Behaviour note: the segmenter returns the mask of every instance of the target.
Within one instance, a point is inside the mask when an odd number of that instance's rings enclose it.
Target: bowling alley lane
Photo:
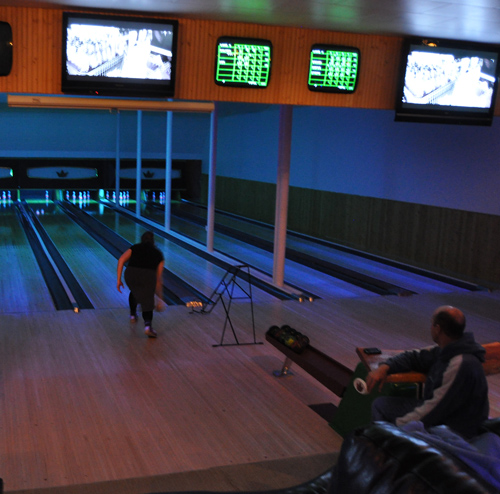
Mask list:
[[[285,284],[300,292],[310,294],[315,298],[319,298],[331,296],[338,297],[348,297],[371,296],[373,292],[327,275],[315,270],[288,260],[285,273],[286,278]],[[215,250],[241,263],[246,264],[264,273],[271,279],[273,271],[273,255],[249,243],[216,232],[214,239]],[[177,233],[204,245],[206,241],[207,233],[205,227],[173,214],[171,218],[171,229]],[[163,226],[165,220],[164,211],[160,208],[152,207],[141,204],[141,215]],[[133,213],[135,209],[135,203],[121,202],[121,205]],[[165,204],[156,196],[157,204],[161,206]]]
[[[75,276],[81,286],[96,309],[127,307],[127,295],[116,290],[116,269],[117,261],[108,251],[76,224],[52,201],[44,201],[39,203],[27,201],[30,208],[35,211],[38,219]]]
[[[285,283],[307,293],[312,293],[317,297],[323,298],[328,297],[349,297],[372,296],[373,292],[336,278],[287,259],[285,271]],[[267,252],[256,246],[229,236],[217,232],[214,236],[214,246],[216,250],[224,254],[256,268],[272,276],[273,270],[273,253]],[[172,230],[200,242],[206,241],[206,231],[204,227],[178,216],[172,215],[171,222]],[[149,208],[148,215],[151,220],[161,223],[165,214],[161,211]]]
[[[453,284],[420,274],[373,259],[360,255],[354,250],[350,252],[336,248],[317,241],[313,238],[305,238],[288,231],[287,240],[287,248],[334,264],[374,278],[412,291],[416,293],[442,293],[468,291]],[[261,239],[272,242],[274,238],[274,230],[267,225],[257,223],[232,215],[216,212],[215,218],[216,224],[249,234]],[[206,217],[206,210],[192,203],[184,201],[176,204],[172,211],[175,215],[177,211],[181,215],[185,213],[199,217]],[[287,268],[293,263],[287,259]]]
[[[0,292],[1,296],[0,305],[0,313],[25,313],[56,310],[53,301],[28,240],[16,213],[16,208],[12,202],[3,201],[0,207],[0,248],[2,255],[0,255]]]
[[[225,274],[225,270],[218,266],[187,250],[175,243],[157,235],[156,240],[157,247],[163,252],[165,259],[165,268],[181,278],[186,282],[208,297],[210,296]],[[91,203],[83,210],[98,220],[121,236],[132,244],[140,242],[140,238],[146,229],[131,219],[120,214],[113,209],[102,204]],[[254,302],[264,302],[272,300],[274,297],[256,287],[252,287],[252,298]],[[245,296],[244,292],[239,292],[236,296]],[[248,290],[246,285],[242,284],[243,289]]]

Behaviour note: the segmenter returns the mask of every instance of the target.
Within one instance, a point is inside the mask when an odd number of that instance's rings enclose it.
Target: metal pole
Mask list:
[[[141,189],[142,161],[142,110],[138,110],[137,115],[137,144],[136,167],[136,215],[140,218],[141,202]]]
[[[277,178],[274,243],[273,274],[273,283],[277,286],[283,286],[284,282],[284,275],[286,248],[287,218],[289,187],[291,145],[292,125],[293,107],[289,105],[283,105],[280,107],[279,130],[278,169]]]
[[[121,129],[120,131],[121,115],[118,110],[117,115],[116,143],[115,170],[115,187],[116,205],[118,202],[119,191],[120,185],[120,135]]]
[[[217,141],[217,124],[218,110],[217,103],[215,103],[214,110],[211,115],[210,132],[210,145],[209,168],[208,196],[207,213],[207,252],[213,252],[214,248],[214,234],[215,212],[215,200],[216,178],[216,163]]]
[[[171,213],[171,188],[172,180],[171,182],[172,172],[172,132],[173,112],[168,111],[166,115],[166,159],[165,190],[165,208],[164,225],[166,230],[170,231]]]

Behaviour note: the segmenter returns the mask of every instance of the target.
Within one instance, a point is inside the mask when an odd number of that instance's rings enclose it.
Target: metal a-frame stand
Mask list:
[[[226,346],[253,345],[263,343],[256,341],[255,323],[254,316],[252,290],[250,272],[250,267],[245,264],[232,266],[228,269],[215,289],[209,298],[209,302],[203,304],[200,313],[205,314],[209,314],[220,300],[226,315],[221,339],[219,344],[214,344],[213,347]],[[233,300],[248,299],[250,303],[251,316],[253,336],[253,341],[248,343],[240,343],[237,336],[230,316],[230,312]],[[228,323],[236,343],[224,343],[224,339]],[[248,282],[248,289],[244,288],[238,278],[239,274],[241,279],[245,278]],[[235,295],[235,288],[240,290],[244,295],[240,296]],[[193,308],[193,312],[197,312]]]

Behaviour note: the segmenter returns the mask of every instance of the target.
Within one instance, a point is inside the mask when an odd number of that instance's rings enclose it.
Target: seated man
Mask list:
[[[377,421],[385,421],[394,423],[399,426],[412,421],[420,421],[427,427],[438,425],[446,425],[464,437],[471,437],[477,434],[480,426],[489,415],[488,387],[482,364],[485,352],[484,348],[475,341],[472,333],[464,333],[465,325],[465,316],[459,309],[449,306],[437,308],[432,317],[431,328],[431,336],[437,346],[426,349],[404,352],[390,359],[368,374],[366,381],[369,393],[377,384],[381,388],[389,374],[411,371],[419,372],[427,374],[423,395],[423,399],[392,396],[376,398],[372,405],[372,420]]]

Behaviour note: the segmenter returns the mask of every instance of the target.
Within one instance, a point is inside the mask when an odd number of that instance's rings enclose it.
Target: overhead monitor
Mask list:
[[[353,93],[357,87],[360,59],[360,51],[358,48],[323,44],[316,44],[311,47],[308,80],[308,88],[312,91],[343,93]]]
[[[499,46],[471,42],[411,38],[404,41],[396,98],[396,121],[406,121],[481,125],[491,125],[493,117],[499,76]]]
[[[246,38],[242,38],[225,36],[218,39],[216,49],[215,74],[215,83],[222,86],[244,87],[251,88],[266,88],[269,84],[272,56],[272,44],[269,40]]]
[[[178,21],[165,19],[94,14],[84,14],[65,12],[63,16],[62,77],[62,91],[71,94],[82,94],[116,96],[169,97],[174,96],[177,55],[176,51],[177,41]]]

